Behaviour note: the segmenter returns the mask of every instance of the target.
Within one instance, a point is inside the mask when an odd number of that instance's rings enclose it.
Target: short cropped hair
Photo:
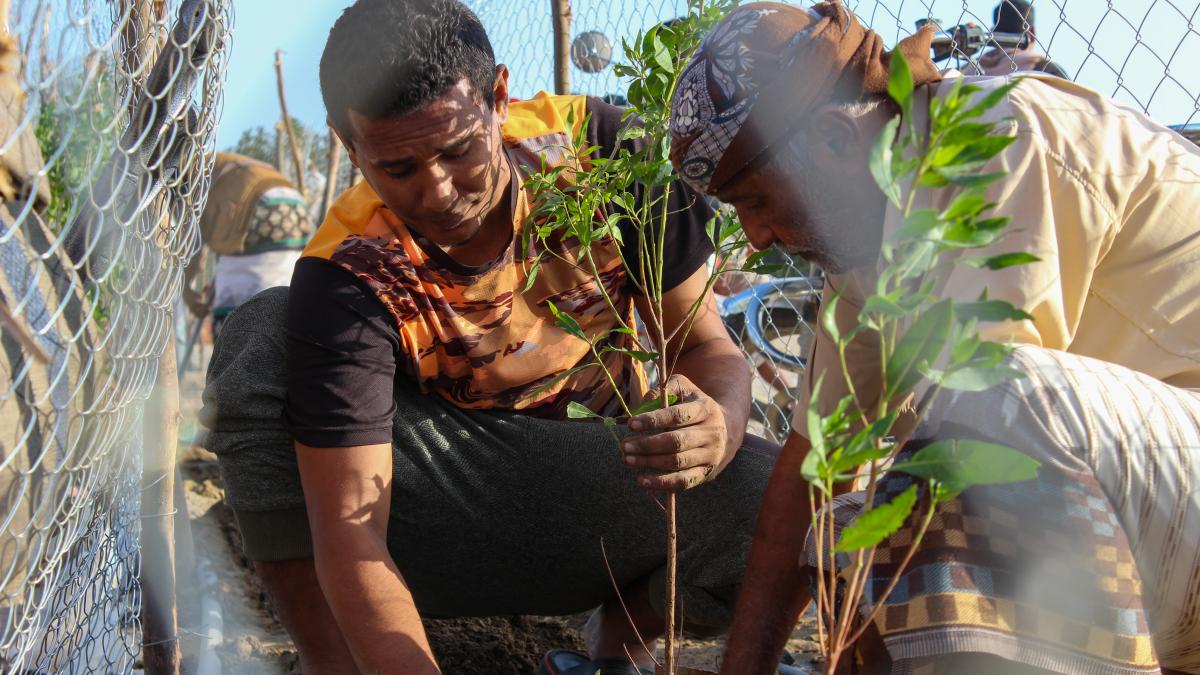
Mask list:
[[[343,12],[330,31],[320,63],[320,87],[327,113],[335,128],[349,141],[349,110],[371,119],[397,117],[418,110],[442,95],[464,78],[468,80],[474,94],[482,101],[491,93],[496,74],[496,62],[490,41],[479,18],[459,0],[359,0]]]
[[[1033,32],[1034,20],[1034,10],[1032,4],[1027,0],[1002,0],[993,10],[993,32],[1020,34]]]

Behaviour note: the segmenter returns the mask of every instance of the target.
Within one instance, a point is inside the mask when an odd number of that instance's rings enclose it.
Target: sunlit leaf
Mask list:
[[[567,333],[580,339],[587,340],[586,336],[581,327],[575,318],[568,314],[559,310],[553,302],[546,301],[558,326]]]
[[[662,397],[658,396],[644,401],[632,410],[632,415],[636,416],[664,408]],[[679,400],[678,396],[674,394],[670,394],[667,399],[668,406],[677,404]]]
[[[630,124],[624,127],[618,132],[616,140],[618,143],[629,140],[633,140],[643,138],[646,134],[646,130],[642,125]]]
[[[876,546],[887,537],[899,529],[910,516],[917,502],[917,486],[913,485],[898,495],[890,502],[876,506],[855,519],[851,525],[843,530],[835,550],[839,552],[851,552]]]
[[[1038,262],[1040,258],[1028,252],[1014,252],[991,256],[965,257],[958,260],[958,262],[979,268],[985,268],[991,270],[998,270],[1014,266]]]
[[[530,397],[535,397],[549,390],[563,380],[568,378],[581,371],[591,368],[600,367],[600,364],[595,362],[575,367],[558,374],[529,394]]]
[[[1007,301],[999,300],[982,301],[962,303],[954,303],[954,313],[957,320],[962,321],[973,319],[982,322],[991,322],[1032,320],[1032,316],[1023,310],[1017,308]]]
[[[872,144],[869,155],[869,169],[876,183],[893,205],[900,207],[900,186],[893,175],[893,144],[900,121],[900,116],[895,116],[887,122],[879,135]]]
[[[945,389],[965,391],[984,391],[1007,381],[1024,377],[1024,373],[1017,369],[1005,366],[995,366],[985,367],[969,366],[951,371],[941,379],[941,384]]]
[[[602,417],[586,406],[578,402],[572,401],[567,405],[567,417],[571,419],[601,418]]]
[[[837,325],[836,314],[836,309],[840,297],[840,293],[835,293],[820,309],[820,319],[821,325],[832,341],[836,343],[840,341],[840,332]]]
[[[938,482],[941,488],[935,495],[940,500],[950,499],[969,487],[976,485],[1012,483],[1036,478],[1039,462],[1016,450],[995,444],[981,441],[948,439],[933,443],[921,449],[908,460],[894,464],[890,469]]]
[[[899,104],[906,119],[911,119],[911,107],[914,85],[910,69],[904,57],[896,52],[889,62],[889,73],[888,92],[890,97]]]
[[[877,314],[890,319],[902,318],[908,314],[901,306],[889,298],[879,295],[871,295],[865,302],[861,311],[862,314]]]

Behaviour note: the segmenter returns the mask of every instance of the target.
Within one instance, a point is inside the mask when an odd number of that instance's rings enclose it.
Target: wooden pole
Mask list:
[[[143,487],[141,507],[141,575],[144,672],[148,675],[178,675],[180,667],[176,594],[174,525],[176,509],[182,507],[174,500],[175,466],[180,418],[179,389],[172,315],[167,315],[166,347],[158,362],[157,379],[154,389],[144,408],[143,429]]]
[[[328,153],[327,176],[324,197],[321,208],[322,218],[328,210],[337,194],[337,184],[340,171],[341,145],[335,132],[330,128],[328,135]]]
[[[571,13],[570,0],[550,0],[551,4],[552,20],[554,39],[554,85],[556,94],[565,95],[570,93],[570,47]]]
[[[282,123],[288,139],[296,174],[296,185],[298,190],[307,202],[307,193],[304,181],[304,164],[299,145],[295,136],[287,106],[286,100],[282,67],[282,51],[277,49],[275,57],[275,67],[277,78],[277,87],[282,117]]]

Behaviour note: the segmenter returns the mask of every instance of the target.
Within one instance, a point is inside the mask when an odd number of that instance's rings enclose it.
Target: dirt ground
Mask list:
[[[223,487],[214,456],[202,448],[185,446],[180,461],[196,554],[210,564],[214,588],[197,590],[211,594],[222,608],[223,640],[211,646],[227,675],[290,675],[300,673],[297,653],[254,575],[250,561],[243,556],[231,509],[225,504]],[[580,631],[586,616],[563,617],[506,617],[424,621],[426,630],[440,665],[448,675],[533,675],[540,655],[553,648],[583,648]],[[680,665],[716,672],[724,640],[685,640],[680,649]],[[191,438],[203,375],[201,370],[186,373],[182,389],[185,417],[183,439]],[[787,648],[803,664],[816,656],[813,620],[808,617],[799,624]],[[184,642],[185,672],[193,670],[200,643],[198,638]],[[197,620],[187,614],[186,605],[180,622],[185,630]]]

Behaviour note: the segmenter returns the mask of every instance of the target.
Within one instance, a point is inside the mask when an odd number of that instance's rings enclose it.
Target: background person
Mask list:
[[[978,57],[976,61],[968,63],[961,71],[967,75],[1006,75],[1016,71],[1043,72],[1066,79],[1071,79],[1066,71],[1037,48],[1033,4],[1027,0],[1001,0],[993,10],[993,32],[1023,35],[1025,42],[1015,47],[992,47]]]
[[[295,264],[314,229],[302,196],[289,179],[269,164],[236,153],[222,152],[217,154],[208,200],[201,217],[200,232],[203,246],[217,255],[216,266],[211,286],[198,290],[193,289],[201,255],[197,255],[185,270],[184,301],[197,319],[212,313],[214,336],[231,312],[254,295],[269,288],[288,285]]]

